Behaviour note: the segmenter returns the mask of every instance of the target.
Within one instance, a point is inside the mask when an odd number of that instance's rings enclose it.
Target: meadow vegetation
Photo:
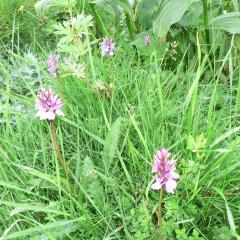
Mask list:
[[[235,0],[81,0],[0,0],[0,7],[0,229],[0,240],[15,239],[49,240],[60,239],[106,240],[115,239],[140,240],[144,239],[181,240],[240,240],[240,156],[239,152],[240,144],[240,67],[240,22],[239,1]],[[161,205],[159,199],[162,193]]]

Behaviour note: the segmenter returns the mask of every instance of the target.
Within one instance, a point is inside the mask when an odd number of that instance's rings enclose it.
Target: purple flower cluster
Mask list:
[[[115,52],[115,43],[109,38],[107,37],[102,39],[104,40],[102,41],[100,46],[101,52],[102,55],[105,56],[113,56]]]
[[[48,61],[47,60],[48,68],[49,72],[56,75],[58,71],[58,69],[57,64],[59,59],[59,55],[55,53],[54,53],[50,55]]]
[[[46,89],[41,89],[38,95],[38,99],[36,102],[36,108],[38,111],[36,115],[36,116],[40,118],[40,120],[54,120],[56,116],[64,116],[64,114],[61,110],[63,104],[61,100],[58,96],[59,95],[54,95],[53,91],[51,89],[45,90]]]
[[[171,157],[171,153],[166,149],[162,148],[155,154],[154,159],[154,163],[152,169],[152,173],[156,173],[158,175],[153,178],[155,178],[155,182],[152,186],[153,191],[154,190],[158,190],[164,188],[165,188],[166,191],[174,194],[174,189],[176,188],[177,184],[176,180],[180,178],[179,174],[176,173],[175,162],[177,161],[171,160],[168,159]]]

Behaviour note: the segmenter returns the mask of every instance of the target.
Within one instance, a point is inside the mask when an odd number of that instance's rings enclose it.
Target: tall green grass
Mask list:
[[[35,13],[34,4],[37,1],[31,0],[2,0],[0,3],[0,28],[1,34],[0,38],[1,48],[3,47],[11,50],[15,52],[20,50],[25,50],[29,48],[38,48],[42,46],[46,41],[49,37],[48,30],[46,24],[37,17]]]
[[[52,147],[48,122],[40,121],[34,117],[35,112],[34,105],[36,90],[26,83],[31,96],[23,96],[12,89],[13,81],[11,75],[13,65],[3,60],[0,65],[0,73],[6,80],[6,85],[2,85],[0,92],[6,96],[6,101],[1,100],[1,115],[4,120],[1,124],[0,137],[0,186],[1,190],[0,205],[0,234],[3,239],[71,239],[157,239],[155,211],[157,207],[158,193],[150,190],[151,178],[150,173],[153,153],[161,146],[169,148],[174,154],[181,177],[175,195],[167,195],[164,207],[164,223],[165,239],[182,239],[175,232],[184,231],[189,235],[194,231],[199,232],[203,239],[231,239],[230,228],[235,238],[240,219],[239,209],[239,181],[240,177],[239,164],[239,98],[240,94],[239,69],[231,69],[231,46],[219,69],[209,71],[207,58],[202,58],[200,53],[185,72],[181,63],[172,71],[162,68],[160,62],[154,54],[149,61],[143,62],[134,55],[130,46],[125,46],[124,51],[120,48],[112,59],[102,59],[95,53],[86,60],[92,67],[85,81],[70,77],[63,78],[41,79],[44,84],[54,86],[54,90],[59,93],[64,102],[65,117],[56,121],[58,137],[63,154],[70,169],[77,198],[72,197],[57,158]],[[94,78],[114,85],[111,99],[99,91],[93,90]],[[231,84],[221,82],[220,75],[225,64],[229,64]],[[188,147],[191,138],[197,140],[202,133],[207,143],[198,145],[195,150]],[[24,113],[12,108],[11,101],[21,102],[25,107]]]

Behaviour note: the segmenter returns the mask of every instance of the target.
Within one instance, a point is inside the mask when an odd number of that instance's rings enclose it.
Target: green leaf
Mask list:
[[[76,0],[54,0],[53,2],[52,0],[52,4],[54,7],[63,8],[73,8],[76,4]]]
[[[167,34],[170,28],[173,24],[178,22],[182,17],[186,11],[191,5],[200,0],[180,0],[182,1],[176,0],[168,0],[166,1],[162,1],[157,12],[155,19],[153,23],[153,32],[160,38],[165,40]]]
[[[194,79],[186,97],[185,104],[185,112],[188,109],[191,103],[194,105],[196,104],[196,98],[198,90],[199,82],[200,79],[204,70],[207,58],[205,57],[203,60],[203,61],[199,67],[198,68],[195,79]],[[194,113],[194,107],[192,110],[192,117]],[[199,52],[199,49],[198,50]],[[200,60],[199,61],[200,63]]]
[[[239,5],[238,0],[232,0],[233,6],[234,6],[234,10],[235,12],[239,12]]]
[[[217,17],[209,21],[209,28],[224,30],[232,34],[240,33],[240,13],[238,12],[233,12],[225,14],[224,14]]]
[[[99,143],[103,145],[104,145],[104,140],[99,137],[96,135],[90,132],[85,128],[80,125],[77,124],[69,119],[65,118],[63,118],[62,121],[63,121],[70,125],[71,126],[72,126],[79,129],[85,133],[93,139]]]
[[[110,0],[95,0],[92,2],[98,6],[98,7],[102,8],[106,11],[108,11],[107,7],[109,6],[114,12],[116,16],[117,14],[119,17],[119,8],[117,2]]]
[[[107,5],[111,6],[115,13],[118,14],[119,10],[119,7],[123,8],[123,10],[131,16],[132,16],[132,7],[129,1],[127,0],[94,0],[93,3],[103,8],[107,7],[105,6]]]
[[[142,32],[135,37],[134,41],[131,42],[131,44],[137,47],[140,54],[146,56],[150,56],[154,53],[152,52],[156,52],[158,57],[160,58],[160,57],[164,56],[166,48],[168,48],[168,43],[162,43],[159,45],[158,41],[156,36],[152,34],[152,30],[148,30],[150,31],[146,31]],[[146,35],[149,35],[151,40],[149,45],[146,45],[144,40]]]
[[[129,14],[129,16],[132,16],[132,7],[129,1],[127,0],[112,0],[114,1],[121,7],[122,7],[127,14]]]
[[[105,140],[103,155],[103,160],[107,171],[108,173],[112,163],[112,162],[116,152],[119,138],[122,119],[120,116],[113,124],[111,127],[109,132]]]
[[[153,15],[156,10],[157,12],[158,6],[158,0],[145,0],[143,1],[142,1],[138,4],[137,15],[138,20],[141,25],[141,26],[146,27],[151,26],[152,22]]]
[[[86,190],[86,191],[94,202],[97,207],[101,210],[105,209],[104,208],[104,200],[103,202],[104,197],[104,193],[103,188],[101,182],[101,180],[98,175],[96,171],[96,167],[93,162],[92,159],[87,156],[84,160],[81,171],[81,183]]]
[[[226,198],[223,192],[219,189],[218,188],[214,188],[214,189],[223,199],[224,200],[227,214],[227,218],[228,218],[229,225],[232,231],[236,234],[236,225],[235,225],[233,216],[231,210],[229,206]]]
[[[198,2],[194,3],[193,3],[185,13],[183,17],[182,18],[179,23],[181,26],[188,27],[194,27],[198,28],[201,26],[203,26],[203,15],[202,17],[203,11],[203,6],[201,1]]]
[[[7,201],[0,201],[0,205],[8,206],[9,207],[14,207],[14,210],[12,210],[10,215],[12,215],[12,216],[18,213],[18,212],[27,211],[42,212],[46,213],[50,213],[60,215],[70,215],[67,213],[65,213],[54,209],[49,207],[49,206],[39,203],[29,204],[23,204]]]
[[[233,128],[229,130],[214,140],[210,147],[213,147],[218,144],[232,135],[236,133],[240,130],[240,126]]]
[[[14,190],[22,192],[33,195],[40,197],[42,199],[43,199],[47,200],[48,199],[43,196],[40,196],[35,193],[30,191],[31,190],[24,189],[18,186],[16,186],[16,183],[12,184],[13,183],[8,183],[4,181],[1,181],[0,179],[0,186],[2,186],[2,187],[11,189],[11,191]]]
[[[83,218],[79,218],[79,219],[72,220],[68,220],[58,221],[52,223],[48,223],[44,225],[39,225],[41,226],[34,227],[16,232],[10,234],[4,237],[4,240],[11,239],[19,239],[22,237],[31,236],[36,234],[49,233],[50,235],[50,231],[56,230],[56,229],[60,230],[63,228],[64,228],[70,224],[71,224],[78,221],[83,220]],[[25,237],[24,239],[26,239]]]

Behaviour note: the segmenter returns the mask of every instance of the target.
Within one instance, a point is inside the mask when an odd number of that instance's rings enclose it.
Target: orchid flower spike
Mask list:
[[[46,91],[43,87],[38,94],[38,98],[35,105],[38,112],[37,112],[36,116],[40,118],[40,120],[54,120],[56,116],[64,116],[64,114],[61,110],[63,104],[61,100],[58,96],[59,95],[54,95],[54,94],[51,88],[47,90]]]
[[[163,148],[161,148],[154,156],[154,163],[152,169],[152,173],[157,175],[154,177],[155,181],[151,187],[154,190],[159,190],[163,188],[168,192],[174,194],[174,191],[177,185],[177,181],[176,180],[180,178],[179,174],[177,172],[176,174],[175,162],[177,161],[171,160],[170,161],[171,154],[167,149]]]

